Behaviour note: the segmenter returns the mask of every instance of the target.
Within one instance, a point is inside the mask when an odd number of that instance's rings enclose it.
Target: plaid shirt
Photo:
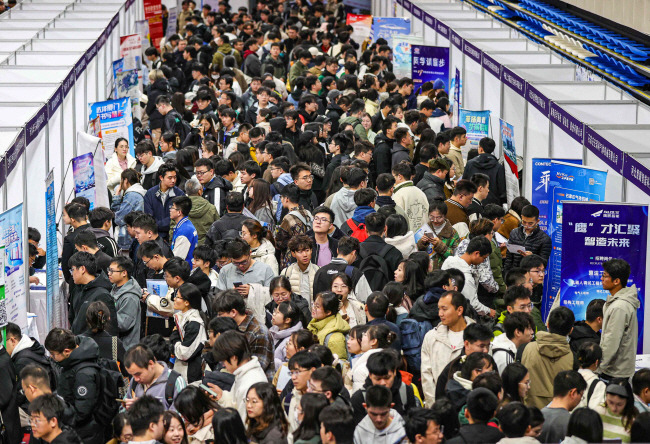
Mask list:
[[[249,313],[238,327],[241,332],[245,333],[250,346],[252,355],[257,356],[260,364],[266,375],[269,381],[273,380],[275,374],[274,353],[273,341],[268,329],[250,314]]]

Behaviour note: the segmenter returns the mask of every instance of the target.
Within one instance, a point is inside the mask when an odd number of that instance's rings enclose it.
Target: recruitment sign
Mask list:
[[[537,207],[539,211],[539,228],[546,233],[548,230],[549,206],[549,188],[551,172],[551,165],[552,159],[548,158],[532,158],[532,185],[531,204]],[[582,161],[578,159],[554,159],[557,161],[581,165]]]
[[[490,123],[490,110],[478,111],[473,111],[462,109],[459,110],[459,125],[467,130],[466,138],[470,148],[478,148],[479,140],[489,135]]]
[[[445,86],[446,91],[449,87],[449,71],[450,67],[449,62],[449,48],[415,44],[411,46],[411,72],[416,91],[424,82],[430,82],[434,83],[437,80],[441,80]]]
[[[561,277],[560,304],[569,308],[573,311],[577,320],[584,320],[586,316],[586,307],[595,298],[606,299],[610,293],[602,288],[601,278],[603,270],[602,263],[613,258],[625,259],[630,265],[632,271],[626,286],[636,285],[641,306],[637,313],[639,330],[638,353],[642,353],[644,301],[645,295],[646,254],[648,222],[648,205],[592,202],[564,202],[563,207],[563,220],[562,241],[563,245],[571,245],[570,251],[564,255],[561,268]]]

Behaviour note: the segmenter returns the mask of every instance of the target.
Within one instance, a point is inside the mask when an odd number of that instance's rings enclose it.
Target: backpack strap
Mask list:
[[[118,344],[117,339],[118,339],[117,336],[113,336],[111,337],[112,341],[111,345],[112,347],[112,356],[113,360],[117,363],[118,362],[117,355]]]
[[[386,257],[385,256],[390,250],[392,246],[393,245],[387,244],[379,251],[378,255],[382,257]]]
[[[599,378],[595,378],[590,385],[587,394],[587,407],[594,392],[597,385],[600,380]]]
[[[335,332],[330,332],[332,333],[327,334],[324,341],[323,345],[328,346],[329,341],[331,337]]]
[[[407,388],[406,384],[402,381],[400,385],[399,391],[400,399],[402,403],[402,405],[405,411],[407,410],[408,403],[408,399]]]
[[[525,347],[530,343],[523,343],[517,350],[517,352],[515,357],[515,361],[521,363],[523,355],[523,354]]]
[[[513,360],[516,359],[517,356],[516,355],[512,350],[504,348],[493,348],[492,350],[492,354],[494,357],[495,352],[501,351],[505,352],[513,358]]]
[[[175,386],[177,379],[181,376],[180,373],[172,369],[169,374],[167,382],[165,388],[165,399],[168,405],[168,406],[172,406],[173,402]]]
[[[345,273],[348,277],[352,278],[353,273],[354,269],[354,266],[350,265],[347,265],[345,269]]]

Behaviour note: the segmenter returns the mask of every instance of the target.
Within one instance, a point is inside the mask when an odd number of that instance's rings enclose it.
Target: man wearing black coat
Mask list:
[[[392,173],[392,156],[391,151],[395,142],[394,137],[394,133],[397,128],[398,119],[393,116],[389,116],[383,120],[381,131],[375,138],[375,149],[373,153],[373,158],[376,168],[375,177],[383,173]]]
[[[68,262],[76,250],[75,247],[75,239],[78,233],[91,228],[90,224],[87,222],[88,212],[86,206],[76,203],[70,203],[65,206],[64,211],[69,218],[73,231],[66,235],[64,239],[61,258],[61,266],[64,278],[69,285],[73,284],[72,276]]]
[[[99,347],[93,339],[86,337],[77,337],[70,331],[59,328],[54,328],[48,334],[45,340],[45,346],[55,361],[59,362],[62,369],[58,382],[57,393],[64,401],[66,405],[63,418],[63,422],[76,430],[84,444],[104,444],[106,440],[104,434],[104,428],[94,419],[94,412],[100,405],[100,388],[97,383],[100,369],[97,363],[99,356]]]
[[[382,214],[376,213],[371,213],[366,216],[365,221],[368,238],[360,244],[360,256],[362,260],[373,254],[382,256],[386,262],[390,273],[394,273],[403,257],[400,251],[395,247],[387,244],[382,236],[384,235],[386,227],[386,218]]]
[[[503,263],[503,271],[505,275],[513,267],[518,267],[523,257],[535,254],[541,257],[547,264],[552,250],[552,241],[548,234],[542,231],[539,227],[539,212],[538,208],[532,205],[528,205],[523,208],[521,213],[522,225],[512,230],[510,234],[509,243],[522,246],[521,253],[511,253],[509,250]]]
[[[244,197],[242,193],[230,191],[226,196],[226,213],[218,220],[214,222],[206,234],[205,245],[213,248],[217,241],[224,239],[233,239],[238,237],[244,221],[251,218],[243,214],[244,206]]]
[[[21,440],[21,433],[20,420],[18,406],[18,398],[16,395],[19,385],[16,373],[10,357],[6,349],[0,344],[0,385],[2,388],[0,391],[0,412],[2,416],[2,420],[6,428],[7,443],[19,443]]]
[[[486,137],[480,140],[478,149],[479,155],[466,163],[462,178],[469,180],[474,174],[479,173],[486,174],[489,178],[489,191],[486,198],[482,200],[482,205],[486,205],[492,203],[499,205],[506,203],[506,192],[505,171],[504,167],[493,154],[495,147],[495,143],[493,139]]]
[[[71,304],[69,313],[69,317],[71,324],[71,331],[75,334],[80,334],[88,329],[86,321],[86,313],[90,304],[96,301],[100,301],[105,303],[109,309],[110,315],[110,321],[105,330],[112,335],[118,334],[117,323],[117,314],[115,306],[115,302],[110,293],[112,285],[104,273],[98,269],[97,263],[95,258],[92,254],[85,252],[77,252],[70,260],[72,274],[75,285],[70,297]]]

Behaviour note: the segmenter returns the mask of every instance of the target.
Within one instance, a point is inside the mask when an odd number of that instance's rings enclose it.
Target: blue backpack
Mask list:
[[[428,321],[418,321],[411,318],[403,319],[399,326],[401,335],[401,343],[403,354],[406,359],[409,371],[420,371],[421,363],[421,349],[426,333],[433,329],[433,325]]]

